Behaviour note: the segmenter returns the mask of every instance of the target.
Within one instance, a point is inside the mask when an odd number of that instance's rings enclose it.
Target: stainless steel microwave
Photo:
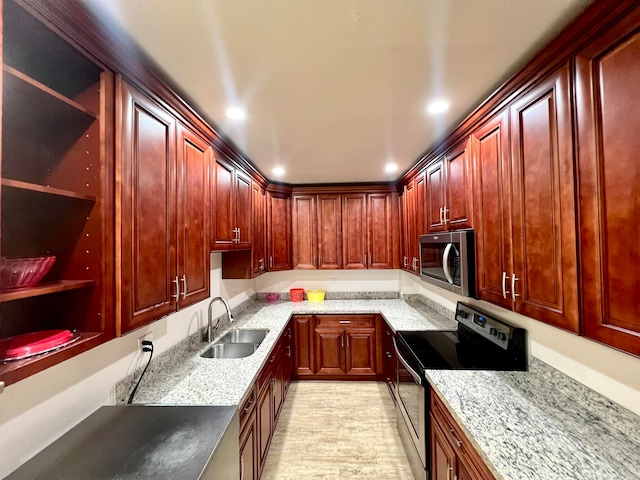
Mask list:
[[[460,230],[462,231],[447,232],[419,236],[420,252],[420,278],[426,282],[462,296],[475,297],[475,246],[473,230]]]

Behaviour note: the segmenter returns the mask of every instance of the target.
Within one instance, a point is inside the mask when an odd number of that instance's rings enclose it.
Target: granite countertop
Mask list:
[[[497,478],[514,480],[593,480],[640,479],[640,417],[627,410],[537,359],[531,357],[528,372],[449,371],[425,370],[428,380]]]
[[[367,300],[329,300],[319,303],[285,301],[272,304],[256,302],[236,317],[233,328],[254,329],[269,329],[270,331],[254,354],[248,357],[237,359],[208,359],[198,356],[205,348],[204,343],[198,342],[190,348],[181,352],[181,356],[163,364],[163,368],[148,372],[136,395],[136,403],[195,405],[239,405],[293,314],[333,314],[338,313],[361,314],[381,313],[394,330],[418,330],[455,329],[453,315],[447,318],[419,302],[408,302],[399,299]],[[216,332],[216,339],[226,332]]]
[[[426,370],[427,378],[474,445],[497,479],[522,480],[589,480],[640,479],[640,417],[619,406],[560,372],[532,357],[529,372],[507,372]],[[241,359],[204,359],[198,356],[206,346],[198,341],[182,351],[142,382],[136,401],[144,403],[194,405],[239,405],[266,360],[292,314],[381,313],[394,330],[431,330],[455,329],[453,313],[434,303],[433,309],[420,301],[366,299],[362,300],[326,300],[322,303],[294,303],[286,301],[273,304],[254,302],[236,318],[232,328],[265,328],[271,330],[254,355]]]

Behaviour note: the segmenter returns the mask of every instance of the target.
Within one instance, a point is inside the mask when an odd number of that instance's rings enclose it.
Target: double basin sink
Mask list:
[[[270,330],[261,329],[249,330],[234,329],[223,336],[205,350],[200,356],[203,358],[241,358],[249,356],[255,352]]]

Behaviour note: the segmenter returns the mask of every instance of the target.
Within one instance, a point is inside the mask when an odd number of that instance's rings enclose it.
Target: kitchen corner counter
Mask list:
[[[626,480],[640,478],[640,417],[625,409],[533,357],[527,372],[448,371],[426,369],[426,376],[497,479],[530,480]]]
[[[239,405],[293,314],[382,314],[392,328],[396,330],[415,330],[456,329],[453,318],[447,318],[419,301],[406,301],[399,299],[367,300],[326,300],[320,303],[282,301],[273,304],[254,302],[239,315],[230,327],[246,329],[269,329],[270,331],[254,354],[248,357],[236,359],[208,359],[198,356],[207,346],[203,343],[195,343],[175,357],[163,362],[162,369],[150,369],[142,382],[136,395],[136,403],[175,405]],[[217,338],[226,332],[218,332]]]

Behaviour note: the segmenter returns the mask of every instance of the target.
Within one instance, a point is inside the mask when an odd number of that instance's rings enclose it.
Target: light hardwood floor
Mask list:
[[[412,473],[396,428],[395,413],[393,402],[384,383],[368,382],[337,382],[304,381],[292,383],[277,425],[266,461],[262,480],[336,479],[347,480],[371,479],[380,480],[413,480]]]

